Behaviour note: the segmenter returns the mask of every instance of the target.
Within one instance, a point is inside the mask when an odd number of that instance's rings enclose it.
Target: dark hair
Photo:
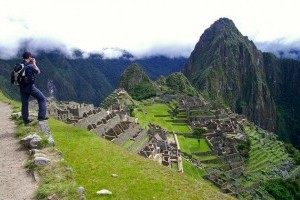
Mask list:
[[[24,52],[22,56],[24,60],[25,59],[29,59],[27,58],[32,57],[32,54],[30,52]]]

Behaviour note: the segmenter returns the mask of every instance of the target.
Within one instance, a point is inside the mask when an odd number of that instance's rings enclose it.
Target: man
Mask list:
[[[29,112],[28,108],[29,102],[29,97],[31,96],[35,98],[38,102],[39,109],[38,114],[38,120],[40,121],[47,120],[46,113],[47,108],[46,107],[46,98],[40,90],[34,85],[35,77],[36,74],[40,74],[40,70],[36,64],[36,60],[35,59],[30,52],[24,52],[22,56],[23,58],[23,63],[25,66],[25,79],[21,85],[20,83],[20,92],[22,104],[22,111],[21,109],[23,121],[25,125],[29,124],[33,120],[29,119]]]

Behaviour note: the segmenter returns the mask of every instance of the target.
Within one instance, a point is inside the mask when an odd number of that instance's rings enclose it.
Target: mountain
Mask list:
[[[190,96],[196,96],[200,97],[199,93],[191,84],[185,75],[181,72],[177,72],[173,73],[167,77],[161,76],[154,82],[150,78],[147,74],[142,67],[137,64],[133,64],[125,69],[123,73],[120,78],[120,82],[119,87],[125,89],[134,99],[139,100],[146,99],[155,96],[159,94],[178,94]]]
[[[144,71],[138,64],[132,64],[132,65],[125,69],[120,78],[120,83],[119,87],[122,88],[124,88],[126,90],[131,90],[141,83],[144,82],[151,84],[151,80],[149,77]]]
[[[184,73],[195,87],[200,90],[205,97],[223,102],[233,110],[240,114],[244,114],[250,119],[260,126],[269,130],[275,131],[275,121],[276,111],[273,99],[266,83],[266,79],[263,64],[263,53],[257,49],[252,41],[242,35],[231,20],[225,18],[221,18],[213,24],[205,31],[196,45],[187,62],[184,69]]]
[[[300,60],[300,51],[299,49],[295,49],[291,48],[293,49],[282,51],[284,50],[277,51],[276,54],[281,58],[290,58],[298,60]]]
[[[36,56],[37,61],[42,73],[37,78],[36,83],[46,96],[50,96],[53,95],[58,100],[73,100],[79,102],[94,103],[96,106],[118,86],[120,76],[125,69],[127,67],[133,63],[142,63],[144,69],[152,79],[156,79],[161,75],[167,76],[170,74],[181,70],[186,60],[185,58],[169,58],[162,56],[158,56],[133,60],[133,56],[127,53],[127,54],[118,59],[107,59],[98,54],[92,54],[87,58],[83,57],[82,52],[78,51],[74,51],[75,58],[66,57],[64,54],[57,50],[58,51],[46,52],[39,52]],[[10,84],[10,73],[15,63],[20,62],[20,59],[12,59],[10,60],[0,60],[0,89],[4,91],[5,94],[15,99],[19,99],[19,94],[18,87],[12,86]]]
[[[299,127],[300,119],[299,114],[299,75],[300,77],[299,61],[276,58],[273,54],[267,53],[262,53],[248,37],[243,36],[236,27],[232,20],[225,18],[221,18],[215,22],[203,33],[185,65],[183,72],[204,97],[219,101],[227,105],[235,112],[245,115],[256,124],[270,131],[275,131],[281,138],[294,144],[298,141],[300,136]],[[298,142],[298,149],[300,147]]]
[[[147,99],[148,98],[156,95],[157,90],[150,78],[138,64],[132,64],[132,65],[125,69],[120,78],[120,82],[119,86],[120,88],[124,88],[132,97],[133,98],[137,100]]]
[[[300,61],[289,59],[279,59],[270,53],[264,53],[264,64],[268,86],[270,90],[271,94],[274,98],[277,110],[277,123],[278,133],[281,137],[291,142],[298,148],[300,148],[300,83]]]
[[[180,72],[175,72],[166,78],[166,86],[168,86],[171,91],[171,93],[178,94],[182,94],[190,96],[199,96],[199,92],[194,88],[184,74]]]

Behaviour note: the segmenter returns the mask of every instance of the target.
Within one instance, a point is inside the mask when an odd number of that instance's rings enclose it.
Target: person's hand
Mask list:
[[[36,65],[36,62],[35,58],[32,58],[31,61],[33,65]]]

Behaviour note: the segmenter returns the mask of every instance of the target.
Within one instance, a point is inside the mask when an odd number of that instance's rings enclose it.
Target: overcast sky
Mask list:
[[[78,48],[86,52],[100,52],[105,49],[107,58],[120,55],[109,48],[116,48],[125,49],[137,57],[149,56],[159,54],[170,56],[189,56],[204,30],[221,17],[227,17],[232,19],[242,34],[246,35],[264,50],[270,50],[278,48],[299,48],[300,40],[300,0],[294,0],[210,0],[204,1],[198,0],[76,0],[0,0],[0,28],[0,58],[7,58],[15,55],[17,51],[25,41],[27,46],[33,51],[37,49],[51,50],[56,48],[60,48],[67,52],[74,48]]]

